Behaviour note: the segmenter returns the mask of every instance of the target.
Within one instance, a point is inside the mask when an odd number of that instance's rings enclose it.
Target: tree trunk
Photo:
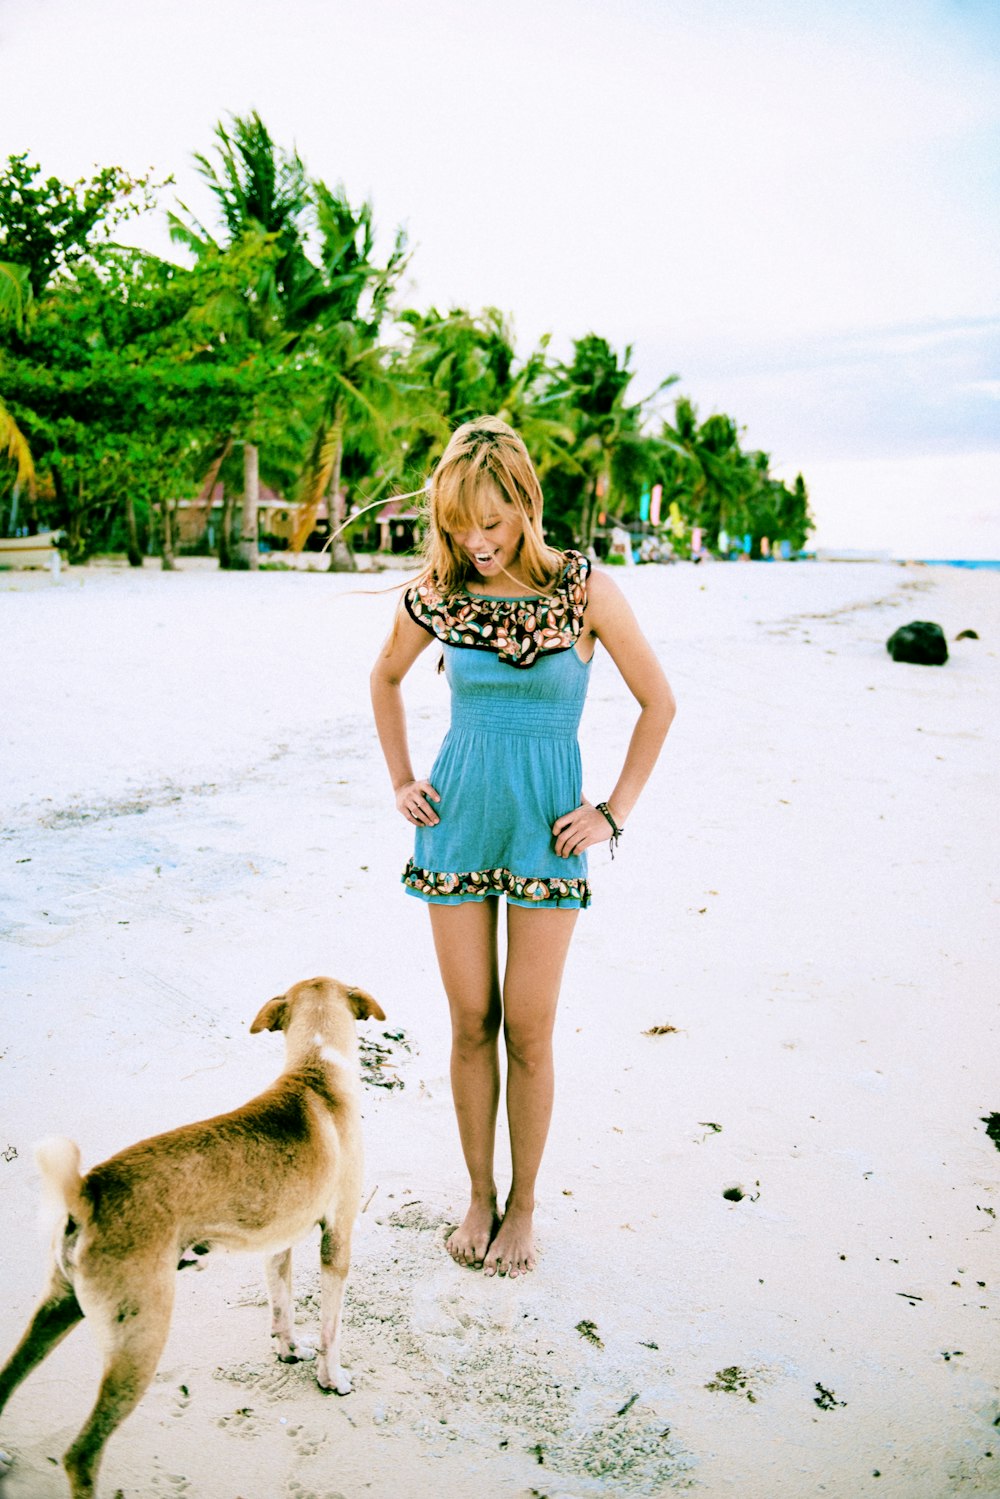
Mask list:
[[[39,526],[38,511],[34,489],[30,485],[23,493],[24,507],[28,534],[34,535],[38,534]]]
[[[171,503],[165,496],[159,503],[161,526],[161,564],[162,570],[175,570],[174,538],[173,531],[173,517]]]
[[[127,552],[128,562],[131,567],[141,568],[143,560],[139,543],[133,498],[130,490],[127,488],[125,498],[125,514],[127,533]]]
[[[241,532],[239,551],[242,561],[252,570],[259,569],[258,532],[259,483],[259,451],[255,444],[244,442],[244,485]]]
[[[580,531],[580,543],[584,554],[589,555],[593,546],[593,537],[599,505],[598,485],[600,481],[596,477],[587,490],[582,511]],[[608,487],[606,483],[603,498],[604,509],[608,507]]]
[[[343,450],[342,434],[338,430],[327,503],[332,537],[330,571],[357,571],[357,565],[352,551],[343,534],[337,534],[345,521],[346,497],[341,488],[341,477]]]
[[[69,562],[78,562],[82,560],[81,521],[83,490],[82,476],[77,481],[77,492],[78,504],[73,503],[71,488],[64,487],[61,482],[56,482],[56,491],[62,501],[66,522],[66,543]]]
[[[233,565],[232,542],[231,536],[233,501],[231,492],[224,487],[222,498],[222,510],[219,525],[218,552],[220,569],[230,569]]]

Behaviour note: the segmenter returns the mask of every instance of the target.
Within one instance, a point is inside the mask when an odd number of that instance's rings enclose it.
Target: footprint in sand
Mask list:
[[[447,1215],[418,1200],[412,1200],[391,1211],[387,1219],[391,1227],[423,1231],[433,1231],[449,1224]]]
[[[302,1426],[295,1425],[286,1427],[286,1434],[292,1438],[295,1444],[295,1450],[298,1455],[307,1457],[315,1455],[325,1443],[325,1435],[306,1432]]]
[[[449,1261],[436,1273],[430,1275],[414,1287],[410,1313],[410,1325],[413,1332],[421,1338],[428,1336],[462,1339],[466,1337],[472,1318],[464,1303],[462,1293],[463,1287],[456,1287],[453,1267]]]
[[[217,1419],[215,1425],[233,1435],[251,1439],[255,1439],[258,1432],[258,1423],[251,1408],[245,1406],[230,1414],[223,1415]]]
[[[218,1369],[215,1377],[253,1388],[253,1392],[273,1402],[285,1399],[290,1391],[301,1387],[302,1382],[314,1381],[314,1375],[309,1372],[310,1366],[302,1363],[283,1364],[276,1361],[273,1366],[263,1367],[257,1364],[240,1364]]]
[[[153,1475],[152,1486],[157,1489],[164,1488],[175,1494],[185,1494],[190,1488],[190,1480],[182,1475],[165,1473]]]
[[[286,1493],[290,1499],[346,1499],[340,1491],[327,1491],[322,1494],[306,1488],[293,1479],[288,1482]]]

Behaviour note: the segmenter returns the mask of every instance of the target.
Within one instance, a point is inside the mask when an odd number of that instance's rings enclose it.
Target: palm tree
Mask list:
[[[520,432],[543,479],[552,466],[572,464],[573,429],[553,387],[554,367],[546,354],[551,337],[545,334],[523,362],[518,360],[513,327],[509,318],[493,306],[475,314],[457,307],[444,316],[432,307],[425,314],[409,309],[398,318],[409,334],[405,347],[395,355],[393,369],[396,380],[409,399],[409,423],[404,437],[415,483],[434,463],[457,425],[485,413],[501,417]]]
[[[199,315],[210,331],[209,349],[217,358],[245,364],[269,364],[288,351],[311,321],[318,274],[305,253],[306,218],[311,193],[299,155],[279,150],[257,112],[245,117],[234,116],[229,128],[220,122],[215,130],[217,163],[198,153],[194,158],[218,205],[225,232],[220,242],[181,205],[188,219],[169,214],[171,237],[186,246],[214,282],[214,291],[205,299]],[[267,420],[258,404],[247,414],[241,435],[244,455],[244,495],[240,552],[247,566],[258,567],[257,518],[259,499],[259,441]]]
[[[632,347],[627,345],[620,359],[606,339],[593,333],[575,341],[572,363],[559,367],[556,391],[570,415],[575,434],[574,457],[585,478],[579,505],[577,527],[581,546],[590,548],[599,508],[611,510],[620,501],[615,486],[615,459],[627,443],[640,437],[645,418],[660,394],[680,377],[668,375],[648,396],[629,405],[625,396],[634,373],[630,366]]]
[[[788,541],[793,551],[800,551],[805,545],[814,523],[809,506],[808,493],[803,476],[799,472],[790,491],[784,484],[779,486],[780,492],[776,497],[776,533],[779,539]]]
[[[331,532],[331,569],[353,570],[353,555],[342,534],[345,501],[341,483],[346,444],[372,435],[382,444],[398,407],[398,396],[379,337],[392,293],[408,261],[405,232],[398,230],[386,262],[380,265],[376,259],[372,204],[366,201],[357,209],[351,205],[342,186],[333,190],[320,180],[309,187],[319,241],[319,267],[314,266],[306,305],[313,324],[309,338],[311,361],[322,390],[300,494],[302,502],[292,546],[299,551],[312,531],[320,504],[326,496]]]
[[[680,458],[678,498],[683,498],[692,522],[712,534],[737,529],[746,522],[747,499],[755,481],[748,470],[747,461],[740,450],[738,429],[732,418],[715,413],[699,425],[696,406],[686,397],[679,397],[675,404],[674,423],[663,422],[662,439]]]
[[[4,401],[0,397],[0,456],[15,466],[13,513],[16,517],[16,498],[24,486],[32,494],[35,483],[35,467],[28,441]],[[30,283],[26,269],[16,264],[0,263],[0,326],[7,324],[18,328],[22,326],[25,312],[32,295]]]

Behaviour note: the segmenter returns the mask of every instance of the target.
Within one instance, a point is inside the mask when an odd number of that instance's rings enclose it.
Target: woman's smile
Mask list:
[[[516,567],[524,534],[523,525],[510,506],[500,504],[496,511],[489,510],[478,527],[452,533],[453,541],[468,558],[481,578],[491,578]]]

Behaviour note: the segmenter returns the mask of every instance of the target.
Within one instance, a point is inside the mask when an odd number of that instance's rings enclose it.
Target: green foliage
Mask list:
[[[664,464],[661,475],[666,503],[675,501],[687,527],[701,527],[711,545],[722,531],[734,537],[750,534],[752,556],[760,556],[764,537],[773,545],[787,539],[793,551],[801,550],[812,526],[805,486],[800,475],[793,491],[770,475],[770,457],[764,452],[747,452],[741,448],[739,428],[730,417],[716,413],[699,424],[696,406],[686,397],[679,397],[675,403],[673,422],[664,421],[660,441],[671,462]]]
[[[736,421],[720,413],[702,420],[690,399],[678,397],[669,421],[660,412],[660,396],[678,377],[671,374],[645,399],[630,399],[633,356],[592,331],[575,341],[568,362],[552,360],[547,336],[522,358],[510,318],[498,309],[397,310],[393,302],[409,257],[402,230],[380,254],[372,206],[310,177],[299,154],[279,148],[257,113],[219,123],[209,152],[194,157],[219,215],[215,227],[200,224],[182,204],[168,221],[184,263],[176,264],[115,243],[121,223],[153,205],[157,185],[112,166],[71,184],[42,174],[26,155],[10,156],[0,175],[0,529],[8,517],[15,484],[23,497],[19,522],[62,526],[75,556],[97,547],[134,552],[133,539],[169,552],[172,502],[201,492],[205,516],[216,481],[233,497],[242,483],[244,448],[259,449],[261,479],[301,506],[303,541],[325,497],[335,518],[346,491],[356,504],[422,485],[456,424],[483,413],[498,414],[521,431],[543,479],[548,536],[558,545],[591,545],[602,516],[637,529],[640,494],[661,484],[663,523],[673,503],[678,554],[687,553],[691,526],[700,526],[712,542],[721,531],[802,547],[813,524],[801,475],[791,489],[770,476],[768,455],[743,450]]]
[[[92,250],[96,238],[109,239],[118,225],[153,205],[157,188],[148,177],[135,178],[117,166],[101,168],[89,181],[84,177],[68,185],[53,177],[42,180],[39,165],[29,163],[27,152],[9,156],[0,177],[0,258],[24,268],[33,295],[38,298],[57,274],[81,262]]]

